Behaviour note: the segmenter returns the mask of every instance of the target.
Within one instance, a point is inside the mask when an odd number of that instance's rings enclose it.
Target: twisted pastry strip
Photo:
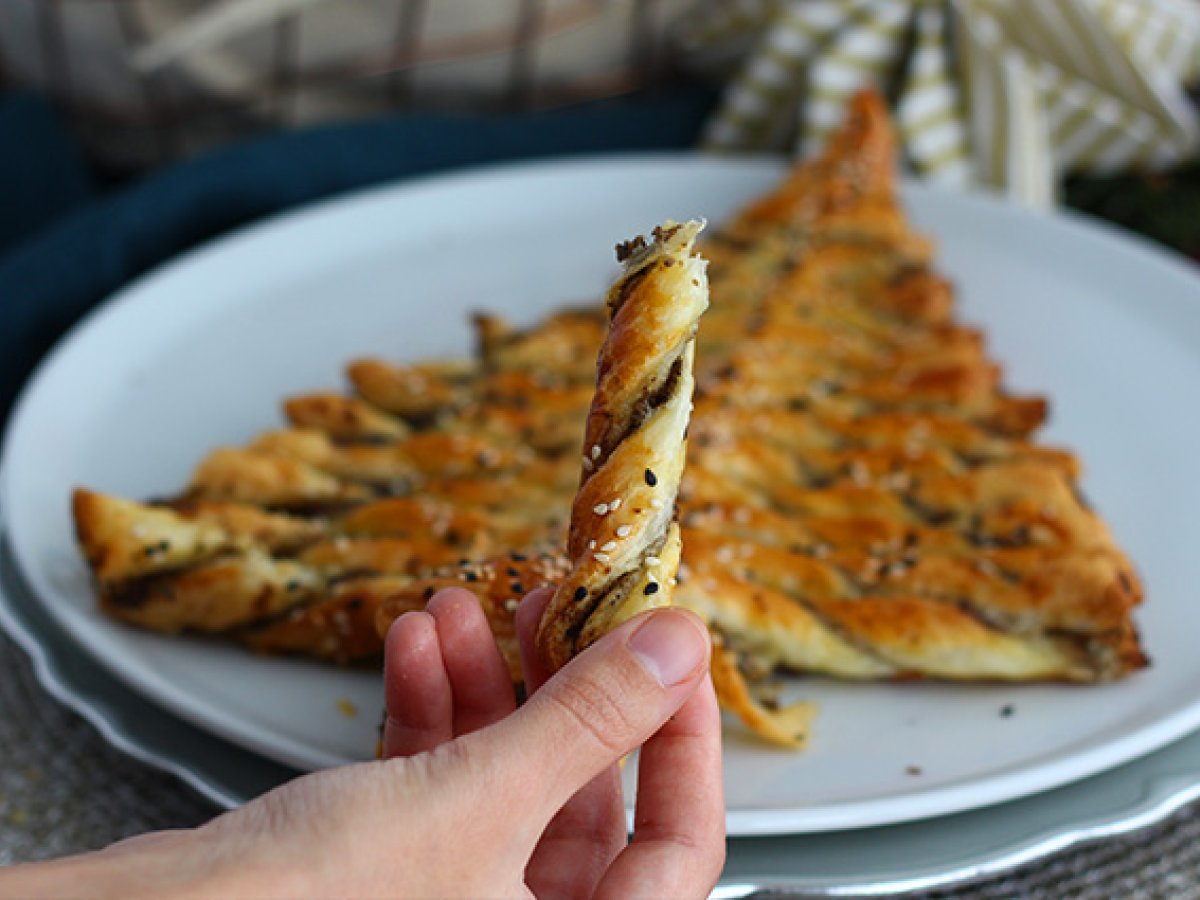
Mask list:
[[[708,305],[706,262],[691,253],[702,222],[668,223],[654,231],[651,245],[638,238],[618,248],[618,258],[626,262],[626,271],[608,292],[610,329],[599,354],[596,390],[587,420],[581,483],[573,505],[567,551],[573,568],[560,585],[539,626],[538,645],[547,664],[556,669],[612,628],[646,608],[668,605],[680,555],[679,530],[672,517],[685,459],[685,439],[693,391],[694,338],[699,318]]]

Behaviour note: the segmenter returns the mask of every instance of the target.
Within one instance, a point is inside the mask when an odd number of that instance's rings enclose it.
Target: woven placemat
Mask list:
[[[194,826],[217,814],[215,807],[177,779],[145,765],[110,747],[91,725],[57,703],[38,684],[26,656],[10,641],[0,634],[0,864],[48,858],[103,846],[124,837],[152,829]],[[927,893],[928,900],[995,900],[999,898],[1200,898],[1200,803],[1135,836],[1106,841],[1064,853],[968,888]]]

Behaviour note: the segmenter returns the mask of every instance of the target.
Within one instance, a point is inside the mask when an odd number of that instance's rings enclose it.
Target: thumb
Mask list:
[[[516,776],[515,784],[539,785],[541,789],[522,792],[547,821],[592,778],[647,740],[682,706],[707,673],[710,648],[708,630],[697,616],[682,609],[668,607],[638,616],[592,645],[546,682],[519,711],[479,734],[498,769]]]

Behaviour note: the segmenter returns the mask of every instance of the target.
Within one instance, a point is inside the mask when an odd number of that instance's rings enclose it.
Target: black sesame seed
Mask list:
[[[528,557],[524,555],[519,553],[514,552],[510,554],[510,558],[515,562],[521,562],[526,561]]]
[[[468,582],[474,582],[478,581],[479,577],[477,573],[473,572],[469,572],[464,576]]]
[[[519,581],[515,581],[510,584],[511,591],[515,594],[521,595],[525,593],[523,586]]]
[[[431,599],[435,592],[435,588],[431,586],[426,588],[423,593],[423,599],[427,601],[427,600]]]
[[[519,576],[519,571],[514,567],[508,567],[505,573],[514,578]]]
[[[286,591],[292,592],[298,590],[300,586],[299,582],[295,580],[291,580],[286,583]]]
[[[651,469],[647,468],[645,471],[645,480],[648,485],[652,487],[657,485],[658,481],[657,477]]]
[[[660,585],[656,582],[649,582],[644,588],[643,593],[646,595],[651,595],[658,592]]]
[[[583,586],[579,586],[576,590],[573,598],[576,602],[581,601],[587,596],[588,592],[587,588]]]
[[[1011,717],[1015,712],[1015,708],[1012,704],[1007,704],[1001,708],[1000,713],[1000,717],[1006,718]]]

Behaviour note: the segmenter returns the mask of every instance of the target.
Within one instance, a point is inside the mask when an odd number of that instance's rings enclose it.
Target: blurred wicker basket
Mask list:
[[[689,0],[216,0],[0,0],[0,62],[9,80],[47,90],[60,102],[100,162],[125,170],[169,160],[236,137],[283,126],[355,117],[391,109],[423,108],[516,111],[621,93],[662,77],[670,64],[665,35]]]

